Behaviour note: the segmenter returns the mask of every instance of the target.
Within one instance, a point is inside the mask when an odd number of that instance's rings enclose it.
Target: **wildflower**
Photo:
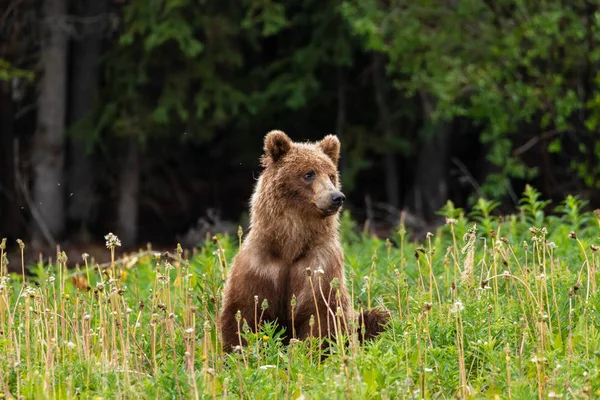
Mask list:
[[[167,275],[164,275],[157,273],[157,279],[161,284],[165,284],[167,283],[169,279]]]
[[[259,368],[262,370],[266,370],[272,368],[276,368],[276,366],[274,365],[264,365]]]
[[[546,359],[547,358],[543,357],[534,356],[530,361],[537,364],[538,363],[540,363],[546,361]]]
[[[571,231],[568,235],[569,238],[572,239],[577,239],[577,234],[573,231]]]
[[[548,248],[553,249],[557,247],[557,245],[553,242],[548,242],[547,244]]]
[[[116,235],[115,235],[111,232],[105,236],[106,242],[106,247],[110,249],[114,249],[115,247],[119,247],[121,246],[121,242]]]
[[[91,319],[91,315],[89,314],[85,314],[84,316],[84,320],[87,321],[89,321]]]
[[[194,330],[193,328],[189,328],[184,331],[188,334],[192,334]]]
[[[451,309],[450,308],[450,312],[455,313],[462,311],[465,308],[460,300],[457,300],[453,305]]]
[[[324,275],[324,271],[320,266],[318,270],[316,270],[316,273],[319,275]]]
[[[593,253],[596,253],[600,248],[599,246],[594,245],[590,245],[590,248]]]
[[[54,276],[50,276],[48,279],[49,282],[52,283],[55,281],[55,277]]]
[[[66,346],[70,349],[72,350],[75,349],[76,345],[72,342],[71,341],[67,342]]]
[[[265,335],[264,334],[262,338],[264,342],[265,341],[268,341],[269,340],[269,336]]]
[[[68,260],[68,258],[65,252],[64,251],[57,254],[57,260],[59,263],[63,263],[63,264],[67,262]]]
[[[455,219],[451,218],[446,218],[445,222],[447,226],[448,225],[454,225],[458,223],[459,222]]]

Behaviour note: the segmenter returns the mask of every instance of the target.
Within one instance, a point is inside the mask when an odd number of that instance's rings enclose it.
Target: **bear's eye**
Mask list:
[[[331,182],[335,184],[335,175],[331,174],[329,177],[330,178]]]
[[[305,172],[304,179],[307,181],[311,181],[313,180],[315,176],[315,172],[314,171],[310,171],[306,173]]]

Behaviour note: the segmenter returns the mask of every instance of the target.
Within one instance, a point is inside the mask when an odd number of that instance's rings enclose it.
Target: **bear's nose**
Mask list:
[[[345,199],[345,195],[343,193],[339,192],[332,194],[332,203],[337,206],[341,206]]]

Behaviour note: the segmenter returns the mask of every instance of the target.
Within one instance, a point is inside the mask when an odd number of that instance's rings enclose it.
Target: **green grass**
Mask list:
[[[297,342],[285,347],[280,344],[281,332],[267,324],[259,334],[246,334],[250,344],[241,354],[222,355],[215,324],[226,272],[240,238],[220,237],[189,254],[176,249],[171,255],[138,254],[117,260],[105,268],[93,265],[74,266],[61,254],[55,264],[33,266],[24,286],[21,274],[5,276],[6,264],[2,263],[0,290],[0,398],[11,398],[239,398],[310,399],[427,398],[597,398],[600,394],[600,298],[597,288],[600,237],[600,215],[582,211],[585,203],[570,196],[549,216],[543,212],[550,207],[529,187],[524,194],[519,213],[501,219],[492,216],[495,203],[480,201],[468,215],[449,204],[443,210],[448,224],[429,235],[423,243],[408,243],[403,227],[386,241],[359,233],[346,212],[341,220],[348,281],[356,307],[383,305],[394,313],[386,334],[362,347],[353,337],[345,348],[332,345],[332,355],[321,360],[316,341]],[[77,290],[85,287],[88,281],[92,290]],[[107,252],[116,250],[114,240]]]

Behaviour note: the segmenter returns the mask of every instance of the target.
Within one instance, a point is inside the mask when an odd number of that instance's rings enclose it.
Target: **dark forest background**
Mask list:
[[[84,246],[100,242],[109,230],[118,234],[126,248],[150,241],[171,246],[178,240],[190,246],[209,231],[237,230],[237,224],[246,224],[248,200],[258,172],[263,136],[271,129],[285,130],[295,141],[319,139],[331,132],[341,137],[343,152],[341,166],[344,189],[352,216],[376,232],[394,228],[401,217],[414,232],[423,232],[441,222],[436,212],[450,199],[458,207],[467,207],[480,196],[499,201],[498,213],[513,210],[526,182],[557,203],[568,193],[577,194],[595,207],[600,206],[600,134],[600,5],[599,1],[439,0],[239,0],[0,0],[0,237],[27,239],[33,249],[51,249],[58,243]]]

